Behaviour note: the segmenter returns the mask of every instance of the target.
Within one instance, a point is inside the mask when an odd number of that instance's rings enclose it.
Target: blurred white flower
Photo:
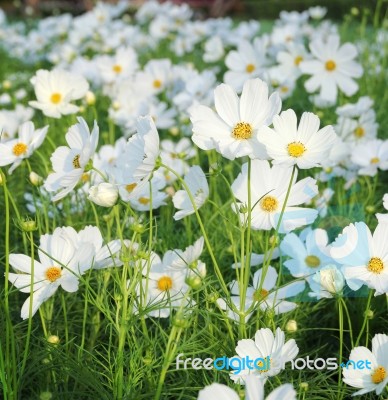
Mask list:
[[[176,221],[194,213],[196,208],[197,211],[206,201],[209,195],[209,187],[204,173],[199,166],[192,166],[185,175],[184,180],[190,192],[195,204],[195,208],[190,199],[189,195],[185,189],[177,191],[173,197],[174,207],[180,210],[175,213],[173,217]]]
[[[59,69],[50,71],[44,70],[38,70],[35,76],[31,80],[38,101],[30,101],[29,104],[33,107],[41,110],[47,116],[59,119],[62,115],[75,114],[80,108],[70,102],[81,98],[85,96],[89,88],[88,82],[82,77]]]
[[[12,164],[9,170],[10,175],[21,163],[25,159],[31,157],[34,151],[41,146],[47,134],[48,126],[35,130],[34,124],[30,121],[21,124],[18,130],[18,138],[9,140],[3,143],[0,143],[0,167]]]

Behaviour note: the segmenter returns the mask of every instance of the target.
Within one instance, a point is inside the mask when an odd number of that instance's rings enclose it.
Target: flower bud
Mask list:
[[[186,280],[187,285],[191,287],[192,289],[197,290],[201,288],[202,284],[202,280],[200,276],[194,275],[193,276],[189,276]]]
[[[239,212],[243,214],[249,213],[248,212],[248,208],[246,204],[241,204],[239,208]]]
[[[135,232],[141,234],[145,232],[146,229],[144,225],[140,223],[138,223],[133,225],[132,224],[131,229]]]
[[[39,175],[33,171],[31,171],[29,175],[29,179],[32,185],[37,186],[41,186],[43,183],[43,178]]]
[[[374,318],[374,314],[373,310],[369,309],[370,310],[365,311],[364,316],[368,319],[372,319]]]
[[[53,396],[52,397],[52,393],[47,391],[43,391],[45,392],[41,392],[39,396],[39,400],[51,400]]]
[[[344,278],[342,274],[335,265],[331,265],[329,264],[323,268],[314,275],[313,280],[321,286],[321,290],[328,292],[331,294],[337,294],[341,292],[343,288],[345,283]]]
[[[350,9],[352,15],[354,16],[358,16],[359,14],[359,9],[356,7],[352,7],[351,10]]]
[[[2,84],[3,88],[3,89],[7,90],[11,88],[12,84],[9,80],[4,80]]]
[[[219,297],[219,294],[215,292],[213,292],[209,294],[208,293],[207,300],[210,303],[215,303]]]
[[[0,186],[1,186],[6,182],[5,177],[6,176],[2,176],[4,175],[0,172]]]
[[[306,391],[309,389],[309,386],[308,382],[301,382],[299,386],[301,390]]]
[[[87,91],[87,92],[85,96],[86,103],[89,105],[94,105],[96,101],[96,97],[94,93],[90,91]]]
[[[56,335],[50,335],[47,339],[48,343],[55,345],[57,345],[60,341],[59,337]]]
[[[173,319],[173,324],[175,327],[182,328],[187,328],[189,325],[189,321],[181,314],[177,314]]]
[[[169,133],[174,136],[177,136],[179,133],[179,128],[175,126],[173,128],[172,126],[169,130]]]
[[[89,191],[88,199],[95,203],[95,204],[99,205],[103,207],[111,207],[115,205],[117,201],[118,197],[118,191],[115,185],[105,182],[103,182],[96,186],[92,186]]]
[[[31,232],[36,230],[37,228],[36,221],[27,219],[28,220],[21,221],[20,224],[21,229],[26,232]]]
[[[296,332],[298,329],[297,322],[294,320],[289,320],[286,325],[286,331],[290,333]]]

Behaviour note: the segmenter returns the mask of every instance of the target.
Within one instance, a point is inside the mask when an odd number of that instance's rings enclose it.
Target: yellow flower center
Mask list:
[[[287,93],[289,90],[290,89],[286,86],[282,86],[281,88],[280,86],[280,91],[283,93]]]
[[[158,89],[162,86],[162,82],[159,80],[157,79],[153,81],[153,87],[157,89]]]
[[[357,127],[354,132],[354,135],[358,138],[362,138],[365,134],[365,130],[361,127]]]
[[[267,212],[271,212],[276,211],[276,210],[278,207],[278,202],[276,198],[271,196],[265,196],[260,202],[261,209]]]
[[[20,156],[26,153],[27,151],[27,145],[21,142],[16,144],[15,144],[12,151],[15,156]]]
[[[72,163],[74,168],[77,169],[81,168],[80,161],[80,155],[76,155],[73,160]]]
[[[61,268],[53,266],[51,267],[50,267],[45,271],[45,275],[46,279],[50,281],[50,282],[54,282],[61,277]]]
[[[269,293],[270,292],[264,289],[260,289],[262,290],[256,290],[253,296],[253,297],[256,301],[260,301],[265,299],[268,295]]]
[[[319,258],[317,256],[313,255],[309,255],[305,258],[305,262],[308,267],[313,268],[319,267],[319,266],[321,262]]]
[[[233,128],[232,135],[235,139],[241,140],[244,139],[250,139],[252,136],[253,130],[252,126],[248,123],[242,122],[240,122],[236,124],[237,125]]]
[[[135,189],[137,185],[136,183],[134,183],[126,185],[126,190],[130,193]]]
[[[297,66],[299,66],[300,62],[303,61],[303,57],[301,56],[297,56],[294,60],[294,64]]]
[[[167,291],[171,289],[173,285],[173,283],[172,279],[168,276],[163,276],[158,280],[157,285],[158,289],[162,291]]]
[[[57,104],[61,102],[62,96],[61,94],[56,92],[52,94],[50,100],[53,104]]]
[[[376,257],[372,257],[368,263],[367,269],[371,272],[376,274],[380,274],[383,270],[384,268],[384,264],[381,258]]]
[[[289,144],[288,143],[287,148],[288,154],[292,157],[293,157],[297,158],[302,156],[306,150],[305,146],[300,142],[293,142]]]
[[[251,73],[256,69],[255,65],[252,64],[248,64],[246,67],[246,71],[247,73]]]
[[[327,71],[334,71],[332,70],[336,69],[336,64],[333,60],[329,60],[325,63],[325,67]]]
[[[377,157],[373,157],[370,161],[371,164],[376,164],[380,162],[380,159]]]
[[[138,199],[139,203],[141,203],[143,205],[148,205],[150,201],[150,199],[145,197],[141,197]]]
[[[373,383],[378,384],[382,382],[383,382],[387,375],[387,373],[384,367],[380,366],[378,366],[374,371],[371,377]]]
[[[116,64],[112,67],[113,71],[117,74],[120,74],[122,72],[122,68],[121,65],[117,64]]]

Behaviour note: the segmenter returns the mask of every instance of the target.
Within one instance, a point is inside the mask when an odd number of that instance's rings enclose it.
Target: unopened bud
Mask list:
[[[60,341],[59,337],[56,335],[50,335],[47,339],[48,343],[55,345],[57,345]]]
[[[3,88],[3,89],[7,90],[11,88],[12,84],[9,80],[4,80],[2,84]]]
[[[174,326],[179,328],[183,328],[183,329],[188,327],[189,325],[189,321],[181,314],[177,314],[173,319],[173,324]]]
[[[193,276],[189,276],[186,280],[186,282],[192,289],[196,290],[200,289],[202,285],[202,280],[200,276],[195,275]]]
[[[43,391],[45,392],[41,392],[39,396],[39,400],[51,400],[53,396],[52,397],[52,393],[47,391]]]
[[[131,229],[135,232],[141,234],[145,232],[146,229],[144,225],[140,223],[138,223],[133,225],[132,224]]]
[[[32,185],[37,186],[41,186],[43,183],[43,178],[39,175],[33,171],[31,171],[29,175],[29,179]]]
[[[27,232],[31,232],[36,230],[37,228],[36,222],[33,220],[23,220],[25,221],[21,221],[20,226],[23,231]]]
[[[85,96],[86,103],[91,106],[92,105],[94,105],[96,101],[96,97],[94,93],[90,91],[87,91],[86,95]]]
[[[248,208],[246,204],[241,204],[239,208],[239,212],[243,214],[249,213],[248,212]]]
[[[306,382],[301,382],[299,386],[301,390],[306,391],[309,389],[309,384]]]
[[[359,9],[356,7],[352,7],[350,11],[353,16],[358,16],[359,14]]]
[[[365,311],[364,316],[368,319],[372,319],[374,318],[374,314],[373,310],[369,309],[370,310]]]
[[[374,214],[376,210],[374,205],[367,205],[365,209],[367,213],[373,214],[373,212]]]
[[[173,128],[172,126],[169,130],[169,133],[174,136],[177,136],[179,133],[179,128],[175,126]]]
[[[208,293],[207,300],[210,303],[215,303],[219,297],[219,294],[215,292],[213,292],[209,294]]]
[[[286,325],[286,331],[292,333],[297,331],[298,329],[297,322],[294,320],[289,320]]]

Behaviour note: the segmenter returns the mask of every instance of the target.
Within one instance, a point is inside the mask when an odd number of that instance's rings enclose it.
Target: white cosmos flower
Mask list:
[[[20,271],[17,273],[9,273],[9,281],[22,292],[30,294],[31,280],[33,285],[32,314],[33,316],[44,301],[53,295],[60,286],[67,292],[74,292],[78,290],[78,277],[90,268],[94,252],[93,246],[89,243],[85,243],[81,246],[76,246],[73,239],[66,228],[56,228],[51,236],[48,234],[41,236],[39,250],[39,261],[34,260],[34,274],[31,278],[32,268],[32,261],[30,257],[23,254],[10,254],[10,263],[15,270]],[[21,310],[21,316],[24,320],[29,317],[29,311],[31,298],[29,296],[24,303]]]
[[[364,284],[370,288],[376,290],[375,296],[388,292],[388,222],[379,222],[372,236],[370,229],[364,222],[357,222],[346,227],[333,244],[330,252],[335,261],[343,265],[343,272],[346,279],[347,283],[352,290],[357,290]]]
[[[184,180],[193,198],[195,206],[197,210],[205,203],[209,195],[209,187],[204,173],[200,166],[192,166],[185,175]],[[175,208],[179,210],[175,213],[173,217],[175,220],[179,220],[196,212],[195,211],[194,207],[186,190],[180,190],[175,193],[172,199]]]
[[[216,88],[214,93],[216,113],[210,108],[200,105],[191,107],[191,120],[193,124],[193,134],[192,139],[197,146],[204,150],[215,149],[225,157],[231,160],[248,155],[252,158],[267,159],[267,154],[258,134],[259,127],[271,125],[274,116],[280,111],[281,101],[278,94],[274,93],[268,98],[268,85],[259,79],[245,81],[240,99],[230,85],[222,84]]]
[[[283,262],[293,277],[306,277],[313,274],[325,266],[334,262],[330,255],[330,250],[328,244],[328,235],[326,231],[322,229],[307,230],[303,231],[304,235],[298,236],[293,232],[286,235],[282,241],[280,247],[282,254],[289,257],[291,257]]]
[[[305,281],[296,281],[285,285],[281,287],[277,287],[278,273],[272,266],[269,266],[264,278],[262,278],[263,272],[262,268],[256,271],[253,277],[253,285],[248,287],[246,293],[245,312],[255,303],[263,312],[268,311],[272,311],[276,314],[290,312],[296,308],[297,304],[284,299],[295,296],[304,290],[305,286]],[[231,300],[238,310],[241,303],[239,286],[237,281],[231,282]],[[227,311],[230,318],[238,322],[240,318],[228,305],[224,299],[220,298],[216,301],[220,308]],[[252,313],[246,317],[247,322]]]
[[[258,376],[247,376],[246,381],[246,391],[245,389],[246,400],[296,400],[296,393],[291,384],[283,384],[274,390],[266,397],[264,397],[264,383]],[[207,386],[198,393],[198,400],[213,400],[217,399],[228,400],[240,400],[240,396],[235,391],[223,384],[214,383],[208,386]]]
[[[45,115],[50,117],[59,118],[63,115],[75,114],[80,108],[70,102],[81,98],[85,96],[89,88],[88,82],[81,76],[57,69],[52,71],[42,70],[38,70],[35,75],[31,80],[38,101],[30,101],[29,104],[33,107],[41,110]]]
[[[193,245],[189,246],[183,251],[179,249],[170,250],[166,252],[163,258],[163,263],[166,267],[166,270],[178,271],[182,273],[186,276],[197,276],[204,277],[206,274],[206,264],[199,260],[199,258],[202,253],[204,244],[204,238],[200,237]]]
[[[358,170],[359,175],[375,176],[379,168],[384,171],[388,169],[388,140],[383,141],[379,139],[376,139],[358,144],[352,151],[351,160],[353,163],[360,167],[359,172]]]
[[[323,128],[319,129],[320,123],[319,117],[312,113],[303,113],[298,127],[296,113],[290,109],[274,117],[273,120],[274,129],[263,127],[258,131],[262,142],[266,147],[268,155],[273,159],[273,164],[281,164],[287,166],[296,165],[300,168],[305,169],[318,166],[327,159],[330,151],[335,142],[337,137],[332,126],[327,126]]]
[[[263,74],[265,64],[268,63],[266,56],[266,40],[262,38],[255,38],[252,44],[246,40],[241,40],[238,45],[238,49],[229,52],[225,59],[225,63],[229,70],[225,73],[224,82],[234,88],[237,92],[241,92],[245,81],[256,78]]]
[[[349,355],[349,360],[352,360],[357,365],[358,361],[363,360],[369,360],[369,368],[354,368],[351,366],[343,369],[344,382],[350,386],[361,389],[353,394],[352,396],[358,396],[375,391],[376,395],[380,395],[388,383],[388,335],[384,334],[376,334],[372,340],[372,351],[365,347],[361,346],[354,348]]]
[[[34,124],[30,121],[24,123],[19,127],[18,134],[18,138],[9,140],[4,143],[0,143],[0,167],[12,164],[9,170],[10,174],[22,163],[23,159],[29,158],[37,148],[39,148],[46,136],[48,130],[48,126],[35,130]]]
[[[300,67],[304,74],[313,75],[305,83],[306,90],[311,93],[320,88],[320,97],[324,100],[335,102],[337,98],[338,88],[348,96],[351,96],[356,93],[358,89],[358,84],[351,78],[358,78],[362,76],[363,70],[360,64],[356,63],[354,60],[357,55],[357,49],[353,44],[347,43],[340,47],[340,39],[338,35],[330,35],[325,43],[320,37],[311,42],[309,46],[312,54],[316,59],[301,62]]]
[[[136,196],[136,190],[140,190],[150,179],[155,167],[160,152],[159,147],[159,135],[154,122],[150,116],[145,117],[140,117],[137,122],[137,133],[129,139],[122,154],[118,158],[116,162],[117,169],[115,175],[115,179],[120,185],[120,194],[125,202]]]
[[[264,160],[252,160],[251,171],[251,203],[253,208],[251,214],[252,219],[251,223],[252,229],[259,230],[259,229],[268,230],[277,227],[281,212],[286,196],[292,173],[292,168],[285,168],[276,164],[271,168],[269,162]],[[317,216],[318,212],[314,209],[297,207],[306,202],[316,196],[318,192],[316,181],[310,177],[305,178],[297,183],[297,171],[295,171],[290,193],[279,229],[279,232],[284,233],[313,222]],[[248,192],[247,188],[248,172],[248,163],[242,165],[242,171],[233,183],[232,188],[234,194],[239,203],[236,205],[245,207],[248,203]],[[240,218],[244,223],[247,214],[240,212]],[[236,212],[235,207],[232,208]]]
[[[135,71],[138,67],[137,56],[136,52],[130,47],[122,47],[117,50],[115,55],[111,57],[106,55],[99,57],[98,62],[98,67],[100,71],[103,82],[110,83],[117,81],[121,81],[125,79],[131,78]]]
[[[45,181],[44,188],[49,192],[58,192],[52,199],[54,201],[60,200],[73,190],[82,177],[88,164],[93,157],[98,143],[99,133],[99,128],[95,120],[93,129],[91,133],[86,122],[83,118],[78,117],[78,123],[70,127],[66,135],[66,140],[69,146],[61,146],[57,148],[51,157],[51,160],[54,172],[49,175]]]
[[[247,376],[252,375],[260,376],[264,380],[269,377],[279,374],[285,367],[285,363],[294,359],[297,355],[299,351],[294,339],[285,342],[285,334],[280,328],[276,328],[275,336],[269,328],[262,328],[256,332],[254,340],[252,339],[247,339],[239,340],[235,350],[238,356],[243,359],[247,357],[254,360],[258,358],[265,359],[268,357],[270,358],[269,369],[265,370],[252,369],[242,369],[238,374],[237,371],[231,373],[230,377],[234,381],[243,384]]]

